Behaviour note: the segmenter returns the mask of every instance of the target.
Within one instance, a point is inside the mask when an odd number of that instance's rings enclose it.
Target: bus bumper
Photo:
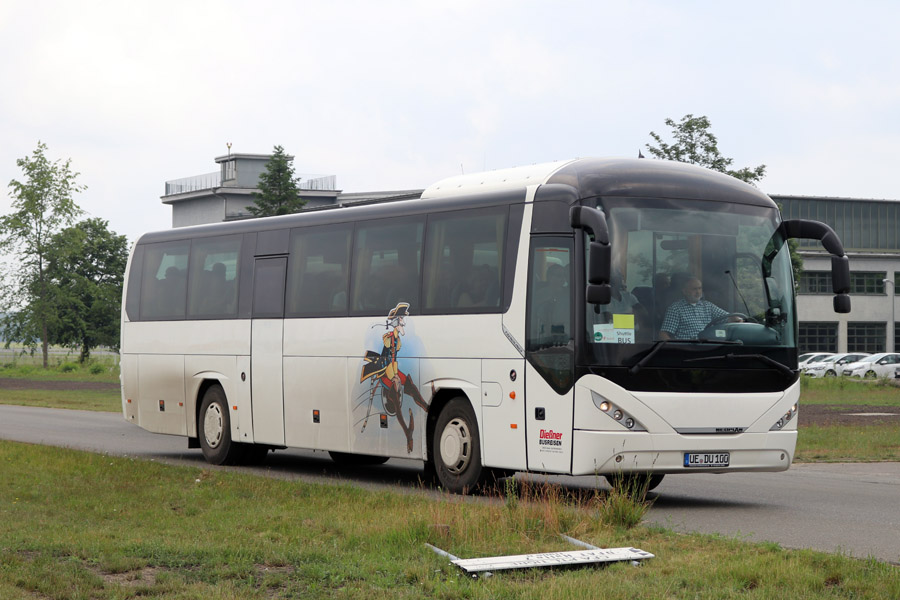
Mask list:
[[[782,471],[788,469],[793,459],[797,437],[797,430],[760,433],[745,433],[734,435],[710,435],[650,434],[643,432],[611,432],[576,430],[573,437],[572,475],[585,475],[635,471],[675,474],[699,472],[716,473],[759,471]],[[708,467],[686,466],[686,455],[696,453],[720,454],[728,452],[729,462],[727,467]]]

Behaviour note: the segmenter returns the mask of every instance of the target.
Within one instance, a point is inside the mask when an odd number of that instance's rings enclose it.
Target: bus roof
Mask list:
[[[443,179],[431,185],[423,191],[421,198],[425,199],[475,193],[505,191],[510,190],[523,189],[531,185],[539,185],[545,183],[550,176],[562,168],[578,161],[574,160],[544,163],[455,176]]]
[[[451,177],[442,180],[428,187],[422,194],[423,199],[448,197],[481,193],[523,190],[529,186],[547,184],[564,184],[574,188],[579,198],[602,196],[651,197],[712,200],[770,207],[777,206],[770,198],[755,187],[725,174],[685,163],[652,159],[582,158]]]

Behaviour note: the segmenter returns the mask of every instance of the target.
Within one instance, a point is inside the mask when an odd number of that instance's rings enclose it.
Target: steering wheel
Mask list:
[[[756,320],[743,313],[737,312],[732,312],[714,319],[707,325],[705,329],[712,328],[725,322],[732,318],[737,317],[742,321],[749,322],[757,322]]]

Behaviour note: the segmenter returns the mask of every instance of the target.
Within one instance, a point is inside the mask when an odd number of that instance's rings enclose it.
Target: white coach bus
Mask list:
[[[260,460],[271,450],[292,447],[328,451],[338,461],[376,464],[390,457],[420,458],[445,489],[462,493],[497,475],[516,471],[646,477],[654,487],[666,473],[786,470],[792,462],[797,434],[797,319],[788,238],[817,238],[831,255],[835,311],[849,312],[849,263],[840,242],[828,226],[812,221],[783,221],[775,203],[757,189],[729,177],[689,165],[654,160],[582,159],[445,179],[426,189],[418,199],[146,233],[134,246],[126,275],[121,334],[123,411],[125,419],[149,431],[183,436],[213,464]]]

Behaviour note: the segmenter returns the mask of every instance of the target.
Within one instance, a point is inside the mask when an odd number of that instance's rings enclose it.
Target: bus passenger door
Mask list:
[[[563,473],[571,472],[574,401],[573,275],[572,271],[573,237],[534,236],[529,259],[525,378],[526,392],[526,444],[529,470]]]
[[[251,338],[251,395],[254,443],[283,445],[285,440],[283,378],[283,325],[285,278],[287,257],[259,258],[255,260],[253,291],[253,312]]]

